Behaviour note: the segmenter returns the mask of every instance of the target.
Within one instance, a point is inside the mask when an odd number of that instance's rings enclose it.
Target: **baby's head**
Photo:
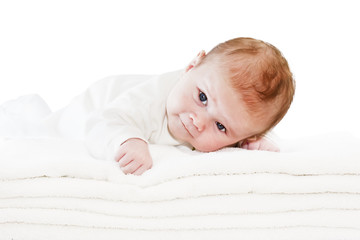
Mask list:
[[[207,54],[202,50],[187,67],[181,78],[169,94],[166,106],[169,130],[176,139],[187,142],[200,151],[214,151],[227,146],[231,146],[242,140],[262,136],[282,119],[291,105],[295,89],[295,84],[287,62],[278,49],[271,45],[259,40],[248,38],[236,38],[218,45]]]

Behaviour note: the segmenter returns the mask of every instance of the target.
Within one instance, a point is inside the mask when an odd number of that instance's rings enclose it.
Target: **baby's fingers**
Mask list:
[[[118,149],[118,150],[115,155],[114,160],[118,162],[123,158],[126,153],[127,152],[122,151],[122,149]]]
[[[119,162],[119,165],[120,167],[124,167],[128,165],[133,159],[129,154],[127,154],[123,156],[122,157],[118,162]]]
[[[144,165],[143,165],[142,166],[141,165],[138,169],[131,174],[135,175],[141,175],[147,170],[149,169]]]
[[[260,147],[261,145],[259,141],[255,141],[253,142],[249,142],[247,148],[245,149],[252,150],[260,150]]]
[[[140,166],[141,168],[141,166],[138,162],[134,161],[130,162],[129,164],[122,168],[120,169],[126,174],[131,174],[136,171]]]
[[[280,148],[276,146],[271,144],[267,144],[265,148],[262,150],[276,152],[280,152]]]

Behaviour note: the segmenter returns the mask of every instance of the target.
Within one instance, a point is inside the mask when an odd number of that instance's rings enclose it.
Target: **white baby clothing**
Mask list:
[[[96,158],[103,159],[113,158],[116,149],[125,141],[130,138],[140,138],[147,142],[152,143],[168,145],[179,145],[183,143],[173,138],[167,128],[166,105],[166,99],[171,90],[180,78],[182,70],[171,72],[156,76],[134,75],[125,75],[110,77],[99,81],[92,85],[83,93],[72,100],[70,104],[45,119],[45,124],[51,136],[75,139],[84,139],[91,155]]]

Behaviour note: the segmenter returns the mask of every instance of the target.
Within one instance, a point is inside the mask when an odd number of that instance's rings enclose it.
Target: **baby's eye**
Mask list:
[[[207,96],[202,92],[199,93],[199,98],[201,102],[205,105],[207,104]]]
[[[217,127],[220,131],[225,132],[226,132],[226,130],[225,126],[218,122],[216,122]]]

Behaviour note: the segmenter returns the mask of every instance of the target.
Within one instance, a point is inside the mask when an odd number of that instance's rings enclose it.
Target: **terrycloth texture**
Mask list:
[[[360,146],[359,140],[350,136],[333,136],[334,141],[326,135],[319,138],[287,142],[282,153],[228,149],[212,153],[200,153],[182,148],[163,146],[150,146],[154,161],[154,167],[141,176],[124,175],[115,162],[110,162],[95,160],[88,155],[82,142],[75,142],[52,139],[4,140],[0,142],[0,239],[182,239],[356,239],[360,238]]]

